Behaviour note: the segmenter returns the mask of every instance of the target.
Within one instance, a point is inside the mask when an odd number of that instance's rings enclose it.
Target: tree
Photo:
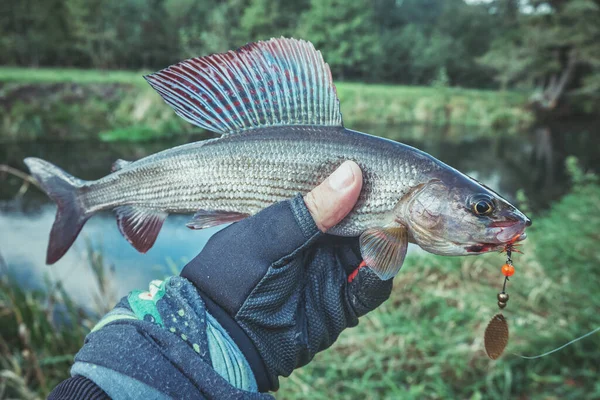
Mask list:
[[[532,0],[523,5],[515,29],[504,34],[502,38],[495,41],[491,49],[480,61],[484,64],[497,70],[497,76],[503,85],[525,83],[536,88],[531,98],[531,104],[539,111],[545,113],[555,110],[569,92],[584,97],[588,105],[598,101],[598,94],[600,90],[600,22],[600,0]]]
[[[63,0],[50,0],[42,2],[31,0],[1,0],[0,5],[0,62],[32,66],[53,64],[63,62],[69,55],[69,17],[66,11]]]
[[[489,87],[494,85],[488,69],[477,63],[477,59],[487,51],[491,41],[498,33],[498,28],[488,4],[468,4],[461,0],[407,0],[403,1],[389,0],[376,0],[375,5],[375,17],[380,30],[382,53],[377,74],[382,80],[413,84],[427,84],[436,78],[442,71],[446,71],[452,84],[466,86]]]
[[[116,10],[111,6],[114,2],[105,2],[101,0],[66,0],[66,7],[70,16],[71,34],[72,47],[85,58],[79,62],[80,66],[90,66],[104,68],[114,66],[116,58],[115,52],[119,45],[115,26],[111,17]]]
[[[247,41],[265,40],[274,37],[286,36],[287,37],[294,36],[298,22],[298,16],[308,8],[309,4],[307,0],[292,1],[284,2],[277,0],[250,0],[249,5],[245,8],[240,21],[240,26],[237,35]]]
[[[173,57],[179,60],[198,56],[219,50],[225,49],[228,43],[224,43],[222,38],[214,38],[212,42],[220,42],[214,47],[206,43],[206,32],[212,30],[215,23],[222,20],[223,11],[230,7],[226,4],[221,4],[215,0],[207,0],[203,1],[193,0],[166,0],[165,6],[168,17],[168,26],[172,27],[175,38],[171,46],[171,52]],[[216,37],[221,34],[215,34]]]
[[[489,4],[483,3],[468,4],[461,0],[446,1],[444,7],[435,24],[435,29],[441,37],[450,39],[450,43],[444,49],[448,54],[445,60],[445,67],[453,84],[462,86],[479,87],[493,87],[498,86],[493,82],[491,71],[476,61],[489,50],[491,42],[502,32],[506,29],[502,24],[492,13]],[[502,0],[504,5],[516,0]]]
[[[300,24],[298,28],[298,36],[313,42],[316,47],[322,51],[325,59],[338,79],[348,77],[358,78],[368,76],[368,71],[380,54],[379,39],[373,18],[373,9],[370,0],[357,0],[350,2],[339,0],[311,0],[310,8],[302,14]]]

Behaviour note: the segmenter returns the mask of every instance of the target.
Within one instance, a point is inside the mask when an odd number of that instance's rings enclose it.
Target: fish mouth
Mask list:
[[[496,234],[496,237],[490,241],[504,244],[505,243],[510,242],[523,233],[526,228],[531,225],[531,220],[517,210],[513,210],[515,211],[503,213],[497,218],[491,221],[487,224],[488,232]]]
[[[509,244],[514,242],[523,235],[526,228],[532,225],[532,223],[530,219],[519,211],[515,209],[502,212],[495,218],[487,224],[488,232],[493,235],[495,232],[495,237],[488,242],[494,242],[498,244]]]
[[[483,253],[493,251],[501,251],[505,249],[507,245],[513,244],[524,240],[527,238],[527,234],[523,231],[513,236],[510,240],[500,243],[480,243],[472,245],[465,247],[465,249],[468,253],[475,254]]]
[[[491,251],[496,250],[500,247],[504,247],[501,245],[493,243],[482,243],[478,244],[472,245],[465,247],[465,250],[469,253],[477,254]]]
[[[513,243],[516,242],[524,240],[528,237],[527,236],[526,232],[522,232],[521,234],[516,236],[514,239]]]

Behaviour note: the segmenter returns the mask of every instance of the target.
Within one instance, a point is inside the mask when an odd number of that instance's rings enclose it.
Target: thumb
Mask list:
[[[304,201],[314,220],[318,228],[323,232],[325,232],[338,223],[352,210],[359,196],[362,185],[362,173],[359,166],[354,161],[346,161],[323,182],[310,192],[304,196]]]

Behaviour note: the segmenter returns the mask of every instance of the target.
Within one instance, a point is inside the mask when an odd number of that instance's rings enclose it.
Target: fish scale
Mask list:
[[[281,127],[277,128],[265,128],[250,133],[210,140],[200,146],[193,144],[187,149],[176,148],[159,153],[151,159],[130,163],[125,169],[97,181],[89,187],[93,195],[84,200],[95,210],[111,208],[117,205],[134,205],[173,212],[192,212],[202,209],[233,211],[252,214],[269,205],[300,193],[304,194],[320,183],[345,160],[356,160],[362,168],[364,176],[364,189],[355,210],[333,230],[333,234],[357,235],[369,224],[377,223],[380,217],[390,212],[403,194],[410,190],[407,182],[420,183],[415,175],[403,176],[400,171],[410,171],[404,164],[411,152],[418,152],[421,163],[424,159],[435,165],[435,160],[410,147],[341,128],[311,127],[306,129]],[[387,150],[378,152],[373,149],[375,144]],[[295,140],[290,140],[290,134],[296,134]]]

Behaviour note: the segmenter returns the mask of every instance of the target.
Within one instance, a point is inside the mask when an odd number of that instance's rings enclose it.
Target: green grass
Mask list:
[[[88,267],[92,270],[98,289],[98,294],[95,298],[92,309],[86,309],[75,303],[60,283],[46,280],[44,289],[34,290],[25,290],[12,278],[9,267],[0,254],[0,398],[38,399],[46,396],[57,384],[66,378],[76,352],[80,349],[85,337],[101,316],[115,306],[117,299],[114,293],[112,282],[114,278],[111,267],[105,264],[101,253],[94,251],[88,243]]]
[[[583,175],[570,159],[569,163],[575,183],[573,191],[554,206],[548,214],[536,218],[522,249],[525,254],[513,256],[517,272],[508,285],[509,301],[504,313],[510,323],[510,341],[504,356],[497,361],[488,360],[483,350],[483,333],[490,318],[497,312],[496,295],[504,279],[499,270],[505,259],[499,255],[458,258],[431,256],[409,257],[395,281],[392,297],[379,309],[363,318],[358,327],[345,332],[331,349],[318,355],[312,363],[283,381],[278,398],[353,399],[507,399],[511,398],[550,399],[600,398],[600,381],[596,378],[600,372],[600,333],[539,360],[524,360],[512,354],[537,355],[557,347],[599,326],[600,250],[598,246],[600,226],[600,188],[596,177]]]
[[[56,68],[30,68],[8,67],[0,66],[0,82],[29,83],[77,83],[81,84],[98,83],[140,84],[148,85],[142,77],[151,71],[104,70],[80,69]]]
[[[0,67],[0,99],[5,108],[0,135],[8,138],[31,139],[42,136],[68,138],[99,137],[105,140],[138,140],[171,134],[192,132],[194,128],[180,119],[172,111],[149,86],[142,77],[146,72],[63,69],[28,69]],[[337,82],[337,88],[346,127],[358,129],[362,127],[376,128],[392,139],[398,125],[408,123],[414,123],[443,126],[464,131],[466,127],[477,127],[477,134],[514,133],[524,130],[532,123],[533,115],[524,108],[527,99],[524,93],[491,91],[438,87],[416,87],[392,85],[371,85],[359,83]],[[77,102],[69,101],[74,95],[79,97]],[[389,126],[389,134],[385,133]]]
[[[510,299],[504,313],[510,323],[510,341],[504,356],[497,361],[488,360],[483,350],[483,333],[490,318],[497,312],[496,297],[504,279],[499,270],[505,259],[498,254],[459,258],[439,257],[427,254],[409,256],[395,281],[392,296],[382,307],[362,318],[358,327],[346,330],[331,348],[317,355],[311,363],[282,381],[276,397],[280,399],[559,399],[600,398],[599,364],[600,354],[600,334],[593,335],[554,354],[537,360],[524,360],[512,354],[537,355],[557,347],[599,326],[600,248],[600,185],[596,176],[584,174],[571,158],[567,164],[574,183],[572,191],[543,215],[535,215],[521,254],[514,254],[516,273],[507,286]],[[84,312],[69,300],[68,294],[51,285],[49,290],[33,292],[24,291],[4,274],[0,280],[0,394],[4,388],[14,397],[29,398],[45,395],[49,389],[67,374],[71,358],[81,344],[86,333],[98,317]],[[101,283],[111,279],[103,274],[101,257],[97,254],[89,259]],[[70,324],[58,326],[48,318],[52,311],[65,315]]]

